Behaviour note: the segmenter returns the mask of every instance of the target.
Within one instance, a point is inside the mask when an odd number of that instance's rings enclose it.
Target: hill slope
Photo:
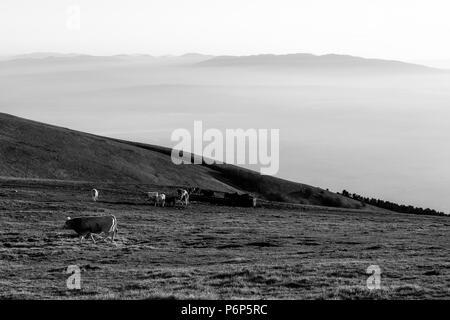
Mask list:
[[[271,200],[308,204],[353,208],[360,208],[360,202],[330,192],[322,189],[269,176],[262,176],[256,172],[230,165],[184,165],[178,166],[172,163],[170,156],[171,149],[162,147],[107,138],[32,121],[0,113],[0,176],[26,178],[72,180],[179,186],[193,186],[220,191],[238,191],[254,193],[261,197]]]

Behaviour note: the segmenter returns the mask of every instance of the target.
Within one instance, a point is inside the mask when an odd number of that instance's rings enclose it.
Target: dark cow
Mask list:
[[[106,234],[105,241],[109,237],[111,238],[111,242],[114,242],[114,238],[118,231],[117,226],[117,219],[112,215],[108,216],[88,217],[79,217],[71,219],[72,218],[68,217],[63,229],[71,229],[75,231],[80,237],[80,243],[86,236],[90,236],[90,237],[95,244],[95,240],[93,234],[99,235]]]
[[[256,207],[257,202],[256,198],[248,194],[239,194],[237,192],[233,193],[225,193],[224,196],[224,200],[227,205],[233,206],[252,207]]]
[[[167,207],[168,206],[172,207],[176,206],[177,200],[179,200],[179,199],[178,195],[167,195],[165,199],[165,203]]]

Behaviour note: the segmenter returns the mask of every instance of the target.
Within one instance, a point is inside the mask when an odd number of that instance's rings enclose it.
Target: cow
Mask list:
[[[173,207],[171,206],[175,206],[178,199],[178,196],[176,195],[167,195],[165,200],[165,204],[168,204],[166,205]]]
[[[147,192],[147,194],[148,198],[146,198],[150,201],[154,201],[153,202],[156,207],[157,201],[157,199],[159,195],[159,192]]]
[[[180,201],[186,206],[188,205],[189,201],[189,192],[184,189],[177,189],[177,193]]]
[[[224,199],[226,204],[232,206],[255,207],[256,207],[257,202],[256,198],[248,194],[239,194],[237,192],[233,193],[225,193],[224,195]]]
[[[112,244],[114,242],[114,238],[118,231],[117,224],[117,219],[112,215],[108,216],[100,216],[82,217],[72,218],[68,217],[64,225],[64,229],[70,229],[75,231],[80,237],[80,244],[86,236],[90,236],[90,237],[95,244],[95,240],[93,236],[95,234],[99,236],[102,234],[106,234],[106,237],[102,239],[106,241],[110,236]]]
[[[98,200],[99,194],[98,190],[94,189],[91,190],[91,195],[94,202],[96,202]]]
[[[157,204],[160,205],[162,207],[166,206],[165,205],[166,195],[163,193],[159,194],[158,194],[157,198],[156,196],[155,207]]]

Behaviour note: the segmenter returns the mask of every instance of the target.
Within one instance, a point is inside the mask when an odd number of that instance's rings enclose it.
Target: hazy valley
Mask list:
[[[193,54],[180,57],[121,56],[107,57],[73,56],[51,58],[28,56],[0,62],[0,111],[78,130],[114,137],[168,146],[173,146],[169,136],[175,128],[192,129],[193,120],[203,120],[205,126],[216,128],[281,128],[280,177],[338,191],[343,189],[398,202],[435,208],[447,212],[450,205],[448,194],[450,183],[450,149],[450,75],[445,72],[405,65],[399,71],[378,61],[375,68],[371,68],[372,61],[357,60],[363,67],[348,67],[348,57],[340,68],[338,58],[333,67],[319,62],[317,68],[304,68],[301,64],[265,66],[241,63],[224,67],[210,61],[211,57]]]

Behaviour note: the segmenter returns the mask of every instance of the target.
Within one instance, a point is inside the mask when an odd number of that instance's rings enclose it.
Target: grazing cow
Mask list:
[[[178,196],[174,195],[167,195],[165,200],[165,204],[167,204],[169,206],[175,206],[178,199]]]
[[[156,205],[158,196],[159,196],[159,193],[157,192],[147,192],[148,200],[148,201],[152,201],[156,207]]]
[[[224,196],[224,200],[227,205],[233,206],[252,207],[256,207],[257,202],[256,198],[248,194],[239,194],[237,192],[233,193],[225,193]]]
[[[98,200],[99,194],[98,190],[94,189],[92,189],[91,192],[92,198],[95,203]]]
[[[163,193],[159,194],[158,194],[157,198],[156,196],[155,207],[157,204],[160,205],[162,207],[166,206],[165,205],[166,195]]]
[[[184,189],[177,189],[177,193],[179,197],[179,200],[186,206],[188,205],[189,201],[189,192]]]
[[[112,215],[108,216],[79,217],[71,219],[69,216],[64,224],[64,229],[71,229],[75,231],[80,237],[80,244],[86,236],[90,236],[90,237],[95,244],[95,240],[93,234],[100,236],[102,234],[106,234],[105,241],[109,237],[111,238],[111,242],[114,242],[114,238],[118,231],[117,224],[117,219]]]

